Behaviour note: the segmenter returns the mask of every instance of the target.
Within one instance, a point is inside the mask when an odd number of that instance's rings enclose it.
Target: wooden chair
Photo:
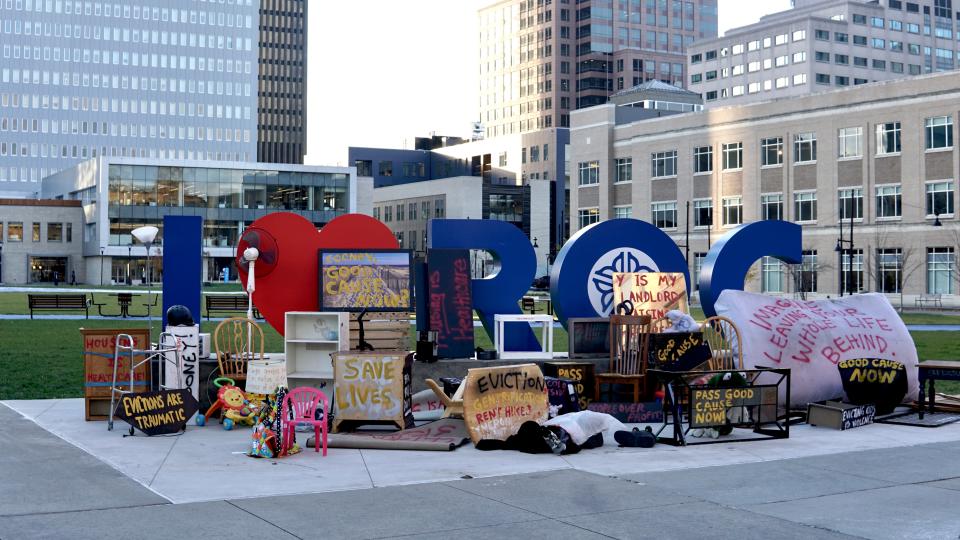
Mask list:
[[[233,379],[238,387],[244,388],[247,375],[247,363],[251,360],[262,360],[264,356],[264,340],[263,331],[256,322],[245,317],[233,317],[222,321],[215,329],[213,338],[221,377]]]
[[[634,404],[639,402],[641,397],[641,388],[648,382],[645,378],[647,367],[649,348],[649,338],[651,331],[651,317],[646,315],[642,316],[610,315],[610,372],[595,374],[595,395],[600,399],[602,385],[606,383],[610,385],[616,384],[631,385],[633,390],[632,395]]]
[[[706,370],[725,370],[744,369],[741,338],[738,328],[732,320],[719,316],[715,316],[706,319],[703,323],[701,329],[704,335],[704,339],[711,349],[712,357],[706,364]]]

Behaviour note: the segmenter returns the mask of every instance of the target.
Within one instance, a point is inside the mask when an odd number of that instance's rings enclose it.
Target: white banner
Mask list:
[[[715,305],[717,313],[734,321],[740,331],[744,363],[747,368],[766,367],[791,369],[791,405],[802,406],[810,402],[836,398],[844,394],[837,364],[845,359],[876,358],[901,362],[906,368],[908,384],[906,400],[916,399],[918,392],[917,370],[918,360],[915,344],[901,319],[885,296],[877,293],[862,294],[828,300],[802,301],[725,289]]]
[[[183,344],[180,353],[182,364],[182,388],[190,390],[193,396],[199,400],[199,325],[191,326],[167,326],[165,331],[178,339]],[[164,381],[168,388],[177,388],[178,376],[174,353],[164,353],[167,358],[164,364]],[[162,346],[166,347],[172,345],[165,342]]]

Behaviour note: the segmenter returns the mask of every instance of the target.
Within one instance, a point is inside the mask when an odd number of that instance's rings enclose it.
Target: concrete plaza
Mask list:
[[[327,459],[310,452],[282,460],[256,460],[242,456],[243,432],[225,432],[215,426],[191,429],[185,437],[123,439],[121,428],[103,439],[85,430],[107,433],[105,423],[83,423],[70,400],[0,403],[0,432],[7,443],[0,459],[0,539],[41,538],[428,538],[759,538],[958,538],[960,523],[960,425],[932,429],[874,424],[846,432],[801,426],[791,430],[791,439],[682,448],[620,449],[611,440],[602,448],[562,457],[504,452],[478,452],[468,445],[450,453],[332,449]],[[70,433],[69,425],[85,426]]]

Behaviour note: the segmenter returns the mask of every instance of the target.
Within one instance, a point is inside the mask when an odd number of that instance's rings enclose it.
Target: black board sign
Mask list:
[[[908,388],[906,370],[901,362],[891,360],[872,358],[861,358],[839,361],[838,366],[843,388],[850,402],[858,405],[867,404],[874,404],[876,408],[876,413],[881,415],[890,413],[901,403],[905,396]]]
[[[474,335],[472,297],[472,287],[470,271],[469,252],[465,250],[448,250],[432,249],[428,252],[427,273],[427,307],[429,315],[429,330],[437,332],[437,353],[439,358],[470,358],[474,350]]]
[[[115,417],[124,421],[149,436],[175,433],[185,430],[187,421],[198,411],[199,404],[190,391],[185,389],[124,394],[120,399],[115,410]]]
[[[663,421],[663,413],[662,402],[658,401],[651,402],[624,403],[591,402],[587,407],[588,410],[601,413],[609,414],[624,423],[654,423]]]
[[[548,397],[550,409],[549,416],[552,417],[562,414],[577,412],[580,410],[577,393],[573,381],[549,376],[545,376],[544,378],[548,393]]]
[[[690,371],[711,358],[712,354],[708,344],[704,340],[702,332],[679,332],[675,333],[668,333],[650,334],[650,362],[658,368],[667,371]]]
[[[569,358],[577,358],[606,357],[610,354],[609,335],[609,318],[593,317],[591,318],[570,318],[567,322],[569,333]]]

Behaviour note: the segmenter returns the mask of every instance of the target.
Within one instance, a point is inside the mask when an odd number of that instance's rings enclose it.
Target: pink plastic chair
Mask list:
[[[297,387],[288,392],[284,398],[281,411],[281,427],[283,434],[284,451],[289,450],[295,427],[298,423],[306,423],[314,425],[315,439],[315,451],[320,452],[320,447],[316,442],[322,438],[323,457],[327,455],[327,426],[329,410],[329,401],[327,397],[322,391],[308,387]],[[323,420],[316,420],[315,412],[322,402]],[[292,420],[288,411],[294,411]]]

